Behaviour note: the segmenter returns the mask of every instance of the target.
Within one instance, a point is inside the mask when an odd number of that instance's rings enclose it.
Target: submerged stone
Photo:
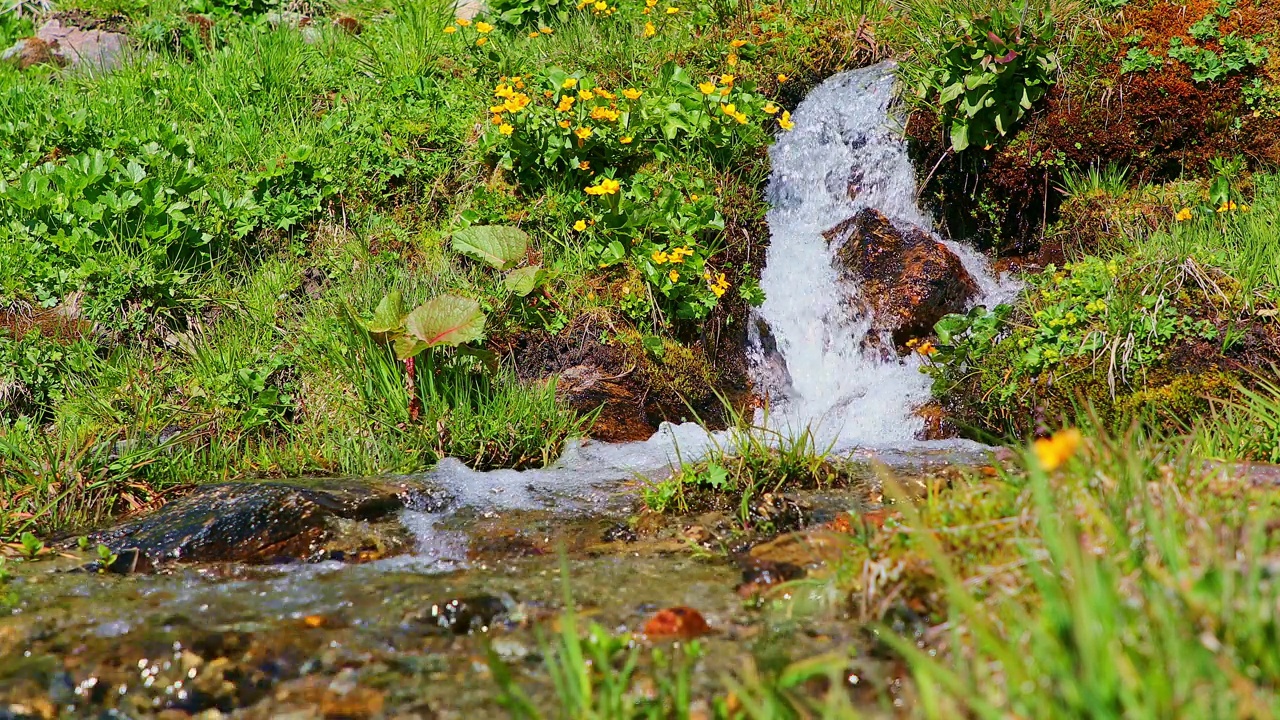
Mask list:
[[[318,560],[334,556],[378,556],[408,550],[411,542],[373,531],[367,524],[390,518],[411,500],[422,496],[409,486],[383,482],[327,481],[316,483],[239,482],[206,485],[148,515],[97,534],[94,540],[111,548],[119,557],[112,571],[147,571],[167,562],[207,562],[230,561],[253,563]]]

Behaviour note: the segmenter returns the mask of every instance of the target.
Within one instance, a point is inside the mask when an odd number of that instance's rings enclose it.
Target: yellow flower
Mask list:
[[[730,45],[733,49],[737,49],[742,47],[748,44],[746,40],[736,39],[731,42]]]
[[[466,27],[471,25],[470,19],[458,17],[455,21],[457,25],[462,27]]]
[[[699,84],[698,88],[702,93],[706,95],[710,95],[716,92],[716,87],[714,83],[710,82],[706,82]]]
[[[443,29],[444,34],[452,34],[457,31],[457,27],[451,25]]]
[[[784,111],[779,121],[779,125],[785,130],[790,130],[794,128],[794,124],[791,120],[791,116],[789,111]]]
[[[672,269],[668,274],[668,277],[673,283],[679,280],[680,275],[677,270]]]
[[[727,58],[727,64],[731,67],[736,67],[739,59],[737,54],[730,54]]]
[[[588,101],[593,99],[594,95],[588,90],[584,89],[579,92],[578,97],[579,100]]]
[[[523,93],[517,93],[507,100],[503,105],[504,110],[511,113],[519,113],[529,104],[530,98]]]
[[[1067,460],[1074,455],[1081,443],[1082,437],[1078,429],[1071,428],[1061,430],[1049,438],[1038,439],[1033,442],[1032,449],[1041,466],[1046,470],[1051,471],[1059,467]]]
[[[763,111],[768,114],[772,115],[777,113],[779,109],[777,105],[771,102],[769,102],[763,107]]]
[[[506,136],[510,136],[514,130],[513,126],[508,123],[502,123],[498,129],[500,134]]]
[[[732,87],[735,80],[735,76],[730,74],[726,74],[720,76],[719,82],[724,85],[728,87]]]
[[[633,136],[624,136],[620,138],[619,142],[624,145],[633,143]]]
[[[693,202],[697,202],[700,198],[701,197],[697,194],[692,194],[689,199]]]
[[[654,251],[651,256],[655,264],[660,265],[664,264],[669,260],[669,256],[663,250]]]
[[[653,37],[656,33],[656,28],[652,22],[646,22],[645,26],[644,35],[646,37]]]
[[[610,178],[602,178],[597,186],[589,186],[584,190],[591,195],[609,195],[618,193],[620,189],[620,183]]]
[[[481,34],[486,34],[492,31],[494,28],[493,26],[483,21],[481,21],[476,23],[475,27],[477,32]]]
[[[590,165],[589,161],[579,161],[578,168],[585,171],[590,169]]]
[[[592,129],[588,127],[580,127],[573,132],[580,140],[584,140],[588,138],[592,135]]]
[[[670,15],[678,14],[681,10],[677,7],[666,7],[666,13]]]
[[[931,342],[927,341],[919,344],[915,347],[916,352],[927,357],[938,352],[937,348],[933,346]]]
[[[780,84],[785,83],[788,79],[787,75],[781,74],[777,74],[777,82]]]
[[[482,37],[476,40],[476,46],[483,46],[488,42],[488,38]]]
[[[565,95],[560,100],[557,106],[556,110],[561,113],[568,112],[572,109],[573,103],[575,102],[575,98],[571,96]]]
[[[552,28],[548,27],[540,27],[539,30],[540,33],[548,35],[552,34],[554,32]]]
[[[593,4],[594,10],[598,12],[602,12],[608,9],[607,3],[603,0],[599,0]]]
[[[582,232],[586,230],[587,226],[584,220],[580,219],[573,224],[573,229],[578,232]]]
[[[617,96],[601,87],[597,86],[595,90],[595,94],[605,99],[610,100],[615,100]]]
[[[495,113],[491,118],[491,122],[495,125],[499,125],[504,122],[504,118],[502,114]]]
[[[640,98],[642,94],[642,91],[628,88],[623,90],[623,94],[626,99],[631,100],[636,100]]]
[[[576,78],[570,77],[563,81],[562,86],[563,89],[569,89],[573,88],[577,85],[578,81]]]
[[[570,127],[570,123],[567,119],[559,122],[558,125],[562,128],[566,129]]]
[[[536,31],[533,31],[528,33],[528,37],[531,38],[536,38],[540,36],[540,33]]]
[[[646,7],[651,8],[655,7],[657,4],[658,0],[645,0]]]
[[[1174,218],[1178,221],[1186,221],[1192,219],[1192,212],[1189,207],[1185,207],[1178,211]]]
[[[739,112],[732,116],[740,124],[748,124],[748,118],[746,114],[741,112]]]
[[[730,103],[722,106],[721,105],[721,109],[724,114],[732,117],[737,114],[737,110],[735,104]]]
[[[1222,213],[1237,210],[1238,208],[1237,204],[1233,201],[1229,201],[1222,204],[1217,210],[1218,213]]]
[[[590,114],[590,118],[597,120],[603,120],[611,122],[616,121],[620,116],[620,112],[618,111],[603,107],[599,106],[593,108]]]
[[[1246,204],[1243,204],[1239,206],[1239,210],[1242,212],[1249,212],[1250,210],[1250,206]]]

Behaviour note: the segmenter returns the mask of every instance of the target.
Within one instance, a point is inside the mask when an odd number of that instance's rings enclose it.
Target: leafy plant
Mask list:
[[[948,47],[933,65],[924,70],[915,85],[919,97],[935,104],[949,133],[952,148],[959,153],[972,145],[989,147],[1009,133],[1055,81],[1058,64],[1057,56],[1050,48],[1055,32],[1054,16],[1023,3],[987,16],[955,18],[955,31],[944,41]]]
[[[1129,49],[1121,63],[1121,72],[1127,74],[1145,72],[1163,67],[1165,59],[1156,55],[1147,48],[1135,47]]]
[[[32,560],[36,558],[45,547],[43,541],[39,540],[35,535],[28,531],[23,533],[20,538],[21,549],[23,554],[27,559]]]

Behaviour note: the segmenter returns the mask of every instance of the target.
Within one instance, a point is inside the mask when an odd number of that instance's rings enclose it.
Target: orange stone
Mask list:
[[[645,625],[643,633],[650,638],[675,639],[687,640],[703,636],[711,633],[711,629],[700,612],[692,608],[684,606],[677,606],[658,611]]]

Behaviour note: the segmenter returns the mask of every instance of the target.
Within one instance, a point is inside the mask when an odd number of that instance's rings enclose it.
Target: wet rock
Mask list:
[[[514,602],[509,599],[490,595],[482,595],[465,598],[457,598],[441,603],[433,604],[421,619],[428,624],[442,628],[456,635],[463,635],[487,632],[496,623],[502,622],[508,615]]]
[[[747,522],[752,529],[768,533],[779,533],[795,530],[805,525],[808,509],[794,499],[780,494],[764,493],[759,499],[751,504],[748,511]]]
[[[627,523],[618,523],[611,526],[604,531],[602,535],[602,540],[607,543],[615,542],[632,543],[638,541],[638,536],[635,530],[630,527]]]
[[[131,571],[145,571],[168,562],[201,562],[234,561],[250,563],[319,559],[338,550],[358,554],[366,540],[355,520],[367,523],[389,518],[409,502],[423,503],[411,487],[396,484],[349,481],[327,481],[306,485],[298,483],[247,482],[206,485],[148,515],[94,535],[93,541],[104,544],[119,556],[116,563],[127,562]],[[343,547],[355,536],[357,547]]]
[[[750,549],[747,562],[770,563],[776,566],[792,566],[802,568],[815,568],[827,563],[837,561],[848,547],[850,540],[847,535],[823,529],[810,529],[786,534]]]
[[[21,69],[37,64],[50,64],[75,67],[98,72],[108,72],[117,68],[122,62],[127,44],[127,37],[121,33],[98,29],[87,29],[71,24],[64,24],[61,18],[53,18],[41,26],[34,37],[20,40],[1,55],[0,59],[16,62]]]
[[[702,614],[695,609],[683,605],[660,610],[646,622],[642,633],[652,639],[672,639],[689,640],[710,634],[712,631]]]
[[[874,209],[867,208],[823,234],[828,241],[840,244],[836,257],[837,265],[860,284],[862,298],[872,315],[872,335],[886,333],[900,349],[908,340],[931,335],[933,325],[946,314],[962,312],[979,288],[955,254],[919,227],[900,228]]]
[[[738,594],[745,597],[753,596],[779,584],[804,577],[805,571],[802,567],[786,562],[777,562],[765,559],[747,557],[744,563],[742,581],[735,590]]]

